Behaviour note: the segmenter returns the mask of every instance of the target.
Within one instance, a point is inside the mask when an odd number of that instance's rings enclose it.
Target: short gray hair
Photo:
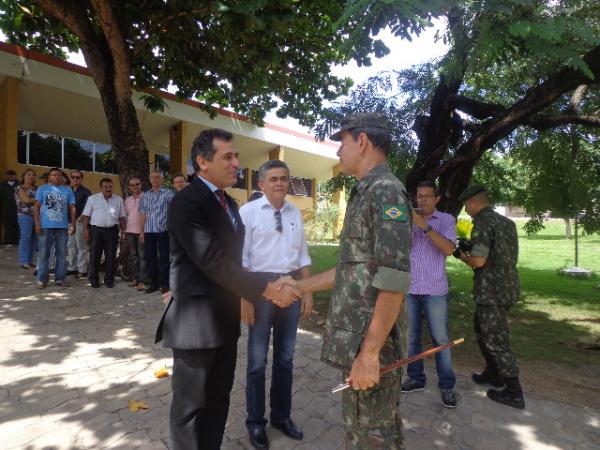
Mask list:
[[[258,172],[258,177],[260,181],[264,181],[266,176],[267,171],[276,168],[283,168],[287,171],[289,176],[290,170],[286,163],[280,160],[269,160],[261,165]]]

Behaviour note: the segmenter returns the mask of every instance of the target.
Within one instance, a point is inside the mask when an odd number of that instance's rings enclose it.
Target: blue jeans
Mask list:
[[[18,222],[20,231],[19,238],[19,265],[34,264],[34,258],[33,258],[37,245],[37,236],[34,230],[34,221],[33,216],[24,215],[18,214]]]
[[[55,246],[56,263],[55,264],[55,282],[64,281],[66,274],[66,254],[68,238],[68,230],[63,228],[42,228],[41,232],[38,237],[39,241],[39,261],[37,278],[39,282],[48,283],[49,278],[48,273],[51,250],[52,246]]]
[[[421,338],[422,332],[422,320],[424,315],[427,321],[431,338],[435,347],[449,343],[448,332],[448,295],[417,295],[409,294],[406,298],[410,328],[408,350],[409,357],[422,352]],[[450,389],[454,387],[456,380],[452,369],[450,348],[435,354],[436,368],[438,376],[438,384],[441,389]],[[407,374],[410,378],[425,385],[426,379],[423,362],[420,360],[408,365]]]
[[[273,329],[273,353],[272,374],[270,396],[270,422],[281,422],[290,418],[291,408],[294,349],[301,306],[300,301],[294,302],[291,306],[281,309],[265,299],[260,299],[255,305],[255,323],[249,327],[248,342],[248,357],[246,387],[246,394],[247,414],[246,425],[249,429],[257,426],[264,427],[267,423],[264,417],[265,411],[265,376],[271,329]]]

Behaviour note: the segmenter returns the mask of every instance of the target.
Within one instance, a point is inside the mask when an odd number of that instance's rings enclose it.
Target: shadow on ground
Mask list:
[[[39,292],[31,275],[17,267],[14,249],[0,249],[0,366],[3,381],[0,391],[0,449],[39,450],[117,448],[168,449],[168,406],[170,402],[170,380],[153,378],[154,370],[164,365],[170,366],[170,352],[153,344],[154,330],[163,308],[159,295],[142,295],[120,283],[113,289],[93,289],[76,280],[71,288],[63,290],[53,287]],[[435,375],[428,366],[429,383],[425,392],[403,396],[400,406],[408,448],[507,449],[529,448],[576,449],[598,448],[600,444],[600,412],[578,406],[548,401],[529,393],[525,412],[494,404],[485,398],[485,390],[472,384],[467,377],[458,376],[459,408],[450,411],[441,405]],[[305,431],[304,442],[291,441],[268,426],[272,449],[329,450],[343,448],[340,394],[330,394],[329,389],[341,381],[339,372],[319,362],[321,338],[303,331],[298,336],[295,364],[293,418]],[[238,365],[223,449],[250,449],[244,426],[245,412],[245,331],[238,347]],[[131,413],[127,408],[128,400],[147,401],[151,409]],[[469,310],[455,302],[465,316],[465,329],[453,329],[456,334],[470,330]],[[536,326],[547,320],[541,312],[525,316]]]

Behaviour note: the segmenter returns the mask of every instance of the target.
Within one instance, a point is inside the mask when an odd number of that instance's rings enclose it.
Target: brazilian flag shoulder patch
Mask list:
[[[401,222],[407,222],[409,217],[407,205],[401,205],[387,204],[383,205],[382,216],[383,220],[391,220]]]

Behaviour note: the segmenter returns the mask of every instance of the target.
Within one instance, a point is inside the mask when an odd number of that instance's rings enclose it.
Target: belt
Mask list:
[[[273,281],[286,276],[290,276],[295,279],[299,278],[301,274],[299,269],[293,271],[285,273],[269,272],[253,272],[264,276],[269,280],[267,281]]]
[[[118,225],[108,226],[108,227],[93,225],[90,226],[92,227],[106,229],[111,229],[117,227],[118,227]]]

